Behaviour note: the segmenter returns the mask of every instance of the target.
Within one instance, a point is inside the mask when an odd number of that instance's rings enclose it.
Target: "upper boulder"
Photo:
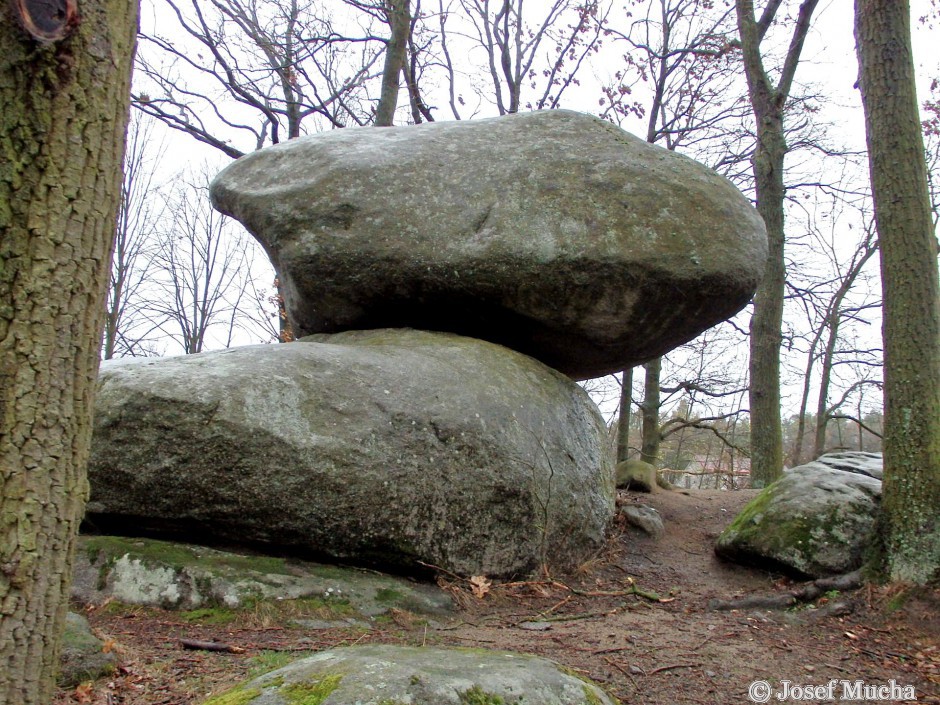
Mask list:
[[[663,354],[744,307],[763,273],[767,249],[763,222],[746,198],[728,181],[693,160],[649,144],[597,118],[568,111],[546,111],[481,120],[391,128],[346,129],[304,137],[244,156],[221,172],[210,189],[215,207],[241,221],[263,245],[278,269],[287,312],[296,335],[390,326],[454,332],[503,344],[578,379],[599,376]]]

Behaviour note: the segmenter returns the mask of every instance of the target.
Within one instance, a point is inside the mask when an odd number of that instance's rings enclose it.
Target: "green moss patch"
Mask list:
[[[378,603],[387,605],[392,604],[392,605],[401,603],[405,599],[405,595],[400,591],[390,588],[381,588],[376,592],[375,599]]]
[[[179,616],[183,620],[190,623],[209,625],[221,626],[229,624],[237,618],[238,614],[233,610],[221,607],[211,607],[181,612]]]
[[[313,654],[313,651],[294,652],[276,651],[264,650],[250,659],[250,667],[247,674],[247,679],[253,679],[262,675],[283,667],[296,660]]]
[[[279,688],[279,694],[285,697],[290,705],[321,705],[326,698],[339,686],[343,676],[338,674],[324,676],[314,681],[292,683]]]
[[[85,536],[83,540],[87,556],[92,563],[96,563],[100,560],[116,560],[125,554],[149,564],[160,564],[179,570],[185,568],[224,569],[237,573],[252,571],[268,574],[291,575],[286,562],[283,558],[260,556],[249,556],[223,553],[209,549],[170,542],[148,539],[134,539],[111,536]]]
[[[586,683],[583,687],[583,691],[585,699],[585,705],[603,705],[601,700],[596,694]]]
[[[459,694],[459,697],[461,705],[505,705],[504,699],[497,695],[485,692],[480,686],[475,685],[471,688]]]

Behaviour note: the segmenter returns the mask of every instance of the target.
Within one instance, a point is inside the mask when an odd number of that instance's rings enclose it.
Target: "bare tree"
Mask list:
[[[766,65],[762,46],[784,0],[767,0],[760,17],[756,16],[753,0],[736,0],[735,5],[745,72],[757,133],[756,150],[752,159],[758,209],[766,225],[769,244],[769,257],[766,271],[755,297],[751,328],[750,387],[752,485],[761,487],[777,478],[783,471],[783,451],[780,388],[780,359],[786,274],[784,251],[784,204],[786,193],[784,182],[784,162],[788,149],[784,124],[785,111],[802,50],[818,0],[802,0],[782,67],[775,79]]]
[[[935,230],[940,222],[940,79],[934,79],[931,84],[931,97],[923,103],[923,110],[926,116],[922,123],[924,131],[929,191]],[[937,252],[940,253],[940,245]]]
[[[154,342],[149,335],[156,329],[146,317],[141,315],[140,308],[154,255],[154,233],[160,214],[153,194],[156,157],[152,155],[161,151],[161,146],[153,142],[152,126],[148,118],[139,113],[132,113],[128,129],[120,203],[108,289],[102,352],[103,359],[111,359],[116,356],[135,356],[155,354]]]
[[[623,58],[628,69],[616,73],[616,84],[604,87],[602,116],[619,121],[629,115],[646,116],[646,141],[660,144],[668,149],[696,153],[711,140],[724,139],[725,121],[742,115],[741,101],[728,100],[734,93],[738,56],[733,39],[732,10],[715,7],[701,0],[654,0],[650,2],[633,2],[631,8],[641,11],[625,33],[610,27],[606,32],[628,45],[630,50]],[[654,360],[645,365],[645,391],[643,404],[642,460],[656,464],[659,458],[660,428],[660,392],[662,360]],[[639,99],[627,103],[629,74],[648,89],[649,105]],[[620,407],[628,418],[631,389],[623,384]],[[617,446],[625,453],[629,445],[624,442]],[[623,376],[632,378],[632,371],[625,370]]]
[[[232,157],[318,129],[370,123],[374,105],[370,91],[381,72],[378,67],[387,41],[376,29],[386,17],[384,7],[351,2],[345,6],[363,25],[337,16],[312,0],[162,0],[176,21],[175,34],[145,27],[140,33],[141,48],[137,63],[139,86],[133,96],[135,105],[146,113]]]
[[[852,295],[867,264],[877,252],[877,239],[871,218],[862,213],[862,234],[847,261],[841,253],[845,242],[851,236],[852,214],[841,217],[841,211],[830,203],[826,205],[829,224],[828,236],[816,231],[812,249],[816,258],[824,254],[829,267],[822,279],[807,286],[787,285],[803,309],[810,325],[805,367],[801,370],[802,388],[796,430],[789,455],[790,465],[799,465],[803,459],[803,449],[809,399],[814,384],[814,372],[819,371],[816,414],[813,420],[815,428],[814,457],[821,455],[826,447],[826,425],[845,401],[830,405],[832,374],[838,365],[859,361],[870,367],[880,367],[880,350],[861,349],[844,339],[843,324],[847,322],[868,324],[862,317],[865,311],[880,307],[880,300],[870,300],[865,297],[853,299]],[[865,374],[866,383],[881,383]],[[850,381],[848,387],[861,380]]]
[[[380,99],[376,108],[374,126],[392,126],[397,105],[401,74],[404,68],[414,26],[411,14],[410,0],[385,0],[385,12],[390,31],[390,37],[387,44],[382,79]]]
[[[629,458],[630,448],[630,419],[632,411],[633,376],[634,368],[627,368],[622,371],[620,381],[620,397],[618,411],[616,446],[616,462],[623,462]]]
[[[514,113],[523,109],[534,110],[560,108],[564,94],[571,86],[577,84],[577,76],[588,58],[597,51],[601,44],[608,8],[598,0],[550,0],[546,3],[520,0],[438,0],[436,41],[439,45],[440,58],[434,61],[444,69],[449,92],[449,104],[454,120],[467,117],[463,108],[466,104],[461,85],[466,84],[480,102],[492,104],[500,115]],[[469,63],[458,67],[453,58],[456,52],[467,56]],[[474,72],[482,68],[483,79]]]
[[[153,264],[153,289],[147,293],[145,305],[150,320],[165,336],[175,341],[186,355],[205,350],[211,330],[215,332],[215,345],[228,348],[240,330],[244,330],[246,317],[257,322],[259,309],[267,298],[255,285],[251,268],[253,242],[243,233],[233,228],[227,219],[212,208],[208,196],[209,169],[205,168],[191,177],[180,177],[166,196],[166,216],[159,232]]]

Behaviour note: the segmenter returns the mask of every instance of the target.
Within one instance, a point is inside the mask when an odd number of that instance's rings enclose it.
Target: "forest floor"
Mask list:
[[[656,541],[619,521],[604,551],[575,574],[520,582],[477,586],[445,575],[438,581],[453,594],[458,607],[453,619],[431,620],[399,610],[370,622],[339,627],[330,606],[307,604],[307,617],[324,621],[316,630],[295,625],[302,606],[262,603],[238,612],[208,610],[189,614],[108,604],[86,612],[94,630],[118,656],[119,668],[112,677],[58,692],[54,705],[78,703],[149,705],[195,705],[247,678],[319,649],[355,644],[450,645],[525,652],[548,657],[594,680],[625,704],[747,703],[750,683],[767,680],[776,693],[784,680],[801,685],[827,685],[831,679],[878,685],[914,686],[918,703],[940,703],[940,592],[867,587],[845,595],[830,593],[813,604],[785,611],[708,611],[708,601],[760,594],[780,594],[797,586],[778,575],[721,563],[712,552],[714,539],[755,492],[694,491],[647,494],[621,493],[618,503],[641,502],[658,508],[667,533]],[[233,647],[234,653],[183,649],[181,638],[215,642]],[[826,602],[849,601],[852,612],[842,616],[824,616]],[[842,685],[833,690],[838,702]]]

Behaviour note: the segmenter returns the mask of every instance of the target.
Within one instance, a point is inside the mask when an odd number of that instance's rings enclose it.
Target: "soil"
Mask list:
[[[59,692],[54,704],[195,705],[249,677],[313,651],[351,644],[378,643],[449,645],[525,652],[548,657],[594,680],[624,704],[746,703],[750,683],[766,679],[776,690],[784,679],[799,685],[826,685],[831,679],[915,687],[917,702],[940,703],[940,591],[869,587],[847,594],[830,593],[811,604],[783,611],[748,609],[709,611],[708,600],[757,595],[780,595],[800,587],[780,575],[721,563],[712,552],[713,541],[755,492],[694,491],[621,494],[617,503],[641,502],[659,509],[667,534],[655,540],[626,525],[620,515],[605,550],[573,575],[555,575],[502,584],[441,575],[438,583],[453,594],[458,607],[453,620],[433,621],[397,610],[364,626],[361,620],[343,623],[343,616],[321,606],[259,604],[234,614],[211,610],[185,614],[111,604],[85,609],[92,626],[119,658],[119,670],[111,677]],[[234,653],[184,649],[181,638],[232,646]],[[298,615],[318,620],[297,626]]]

